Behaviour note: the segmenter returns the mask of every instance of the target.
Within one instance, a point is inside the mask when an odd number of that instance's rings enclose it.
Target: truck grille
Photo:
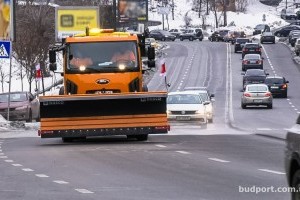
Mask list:
[[[195,111],[171,111],[172,114],[179,115],[183,115],[194,114],[197,112]]]

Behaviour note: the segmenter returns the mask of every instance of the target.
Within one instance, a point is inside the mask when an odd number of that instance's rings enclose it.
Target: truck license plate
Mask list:
[[[107,90],[103,90],[105,91],[96,91],[95,94],[113,94],[113,91]]]

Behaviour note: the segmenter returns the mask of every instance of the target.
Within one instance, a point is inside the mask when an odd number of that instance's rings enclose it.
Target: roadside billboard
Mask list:
[[[134,21],[136,22],[147,21],[148,19],[148,0],[119,0],[117,6],[118,14],[118,18],[119,22],[130,22]]]
[[[13,24],[13,20],[11,20],[13,17],[12,11],[14,7],[14,0],[0,0],[0,40],[13,40],[13,30],[12,32]]]
[[[56,21],[55,19],[56,27],[56,42],[60,42],[62,38],[72,35],[85,32],[86,27],[93,28],[95,28],[99,27],[99,8],[97,7],[77,7],[71,6],[69,7],[56,7]]]

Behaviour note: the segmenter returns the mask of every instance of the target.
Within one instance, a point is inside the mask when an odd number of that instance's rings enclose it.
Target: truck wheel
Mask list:
[[[246,109],[246,105],[245,104],[241,104],[242,109]]]
[[[142,88],[143,93],[144,92],[148,92],[148,88],[147,85],[144,85]]]
[[[60,87],[59,91],[59,95],[64,95],[64,86]]]
[[[148,140],[148,134],[143,134],[145,135],[136,135],[135,138],[139,141],[144,141]]]
[[[183,41],[183,37],[180,37],[180,41]]]
[[[208,120],[209,123],[213,123],[213,119],[214,118]]]
[[[69,137],[63,137],[62,140],[64,143],[68,142],[72,142],[73,140],[73,138]]]
[[[300,184],[300,170],[297,170],[294,174],[292,178],[292,183],[291,187],[297,189],[295,190],[299,190]],[[299,200],[300,198],[300,193],[298,192],[293,191],[291,195],[292,196],[292,200]]]

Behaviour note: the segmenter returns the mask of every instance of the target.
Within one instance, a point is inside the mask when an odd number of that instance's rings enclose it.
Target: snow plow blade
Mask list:
[[[40,127],[39,134],[40,138],[73,137],[104,136],[115,135],[137,135],[156,134],[167,133],[170,128],[167,121],[166,108],[166,100],[167,94],[163,92],[148,92],[146,93],[109,94],[101,95],[73,95],[43,96],[40,97]]]

